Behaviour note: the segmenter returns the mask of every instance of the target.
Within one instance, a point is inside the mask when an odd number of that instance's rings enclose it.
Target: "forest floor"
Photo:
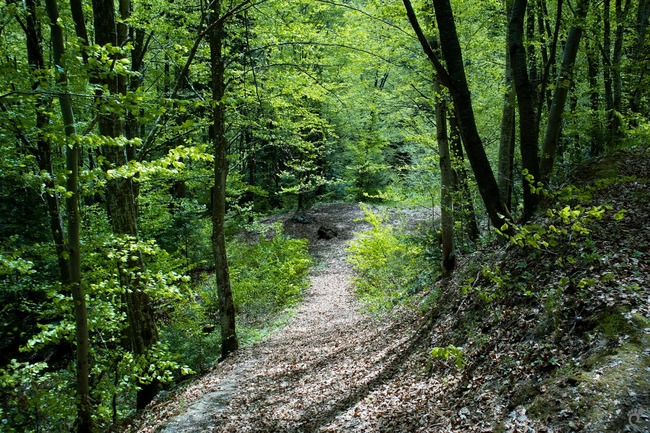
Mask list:
[[[304,300],[286,326],[266,340],[243,349],[222,362],[207,375],[153,403],[126,431],[131,432],[490,432],[650,432],[650,228],[650,151],[644,150],[618,153],[576,173],[581,188],[569,202],[585,219],[592,205],[609,206],[603,217],[590,222],[588,234],[575,232],[570,222],[564,225],[542,214],[534,223],[540,228],[552,223],[569,231],[553,249],[524,249],[496,241],[479,247],[473,253],[458,257],[458,269],[450,280],[442,280],[410,303],[378,317],[364,313],[350,289],[351,270],[345,260],[345,247],[355,231],[365,228],[358,205],[322,204],[309,210],[309,224],[297,224],[284,217],[287,234],[311,239],[310,250],[317,260]],[[320,224],[337,228],[338,236],[326,241],[315,234]],[[448,359],[430,355],[431,348],[447,348]],[[428,216],[411,211],[402,220],[421,220]]]
[[[286,233],[293,237],[310,239],[309,249],[316,262],[311,277],[310,287],[287,325],[264,341],[242,349],[219,364],[207,375],[175,393],[173,397],[156,402],[148,408],[139,426],[130,428],[139,432],[241,432],[346,431],[355,427],[356,421],[345,415],[347,410],[363,399],[382,382],[393,376],[424,332],[418,333],[419,320],[403,312],[381,318],[362,313],[351,289],[351,267],[346,261],[346,248],[355,232],[369,227],[362,219],[363,213],[358,204],[320,204],[309,210],[303,223],[291,221],[291,214],[281,215]],[[395,220],[421,218],[424,211],[404,211],[393,216]],[[317,232],[321,225],[335,230],[337,235],[330,239],[320,239]]]

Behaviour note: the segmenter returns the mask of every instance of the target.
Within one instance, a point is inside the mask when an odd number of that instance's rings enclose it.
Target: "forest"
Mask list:
[[[395,356],[381,374],[335,404],[326,396],[293,425],[245,418],[248,401],[221,431],[437,431],[517,431],[512,424],[537,417],[529,431],[625,431],[650,425],[650,319],[648,178],[650,129],[650,0],[15,0],[2,0],[0,10],[0,430],[8,432],[135,431],[166,410],[163,402],[208,374],[230,368],[249,378],[238,361],[293,321],[323,312],[299,313],[313,287],[349,277],[350,298],[330,302],[361,314],[350,319],[361,337],[379,341],[368,323],[387,323],[386,340],[401,341],[402,352],[370,345],[356,362],[380,356]],[[607,394],[597,421],[590,420],[584,407],[569,409],[540,400],[552,379],[592,397],[600,392],[584,384],[588,373],[617,360],[631,368],[626,376],[611,381],[630,384],[624,398]],[[431,408],[433,388],[405,397],[415,408],[401,419],[396,408],[385,409],[391,423],[361,424],[350,421],[379,409],[364,406],[381,386],[391,388],[397,370],[441,378],[436,392],[451,399]],[[472,386],[508,399],[462,404]],[[483,404],[495,411],[483,421],[468,415]],[[445,425],[412,414],[435,411]],[[536,429],[554,420],[556,430]]]

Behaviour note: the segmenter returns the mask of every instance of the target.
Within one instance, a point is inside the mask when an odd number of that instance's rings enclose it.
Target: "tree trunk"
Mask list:
[[[66,252],[64,222],[61,214],[59,194],[56,190],[55,176],[54,172],[51,145],[43,133],[50,122],[50,112],[52,100],[50,96],[41,95],[37,100],[35,105],[36,119],[36,148],[30,146],[30,150],[36,159],[40,172],[46,172],[48,176],[43,180],[46,188],[45,198],[50,229],[54,243],[61,281],[65,286],[69,281],[69,266]],[[26,11],[25,22],[26,43],[29,65],[35,77],[40,77],[45,69],[45,65],[42,47],[42,35],[38,18],[36,5],[34,0],[25,0]],[[36,91],[40,85],[40,78],[32,84],[32,90]]]
[[[589,94],[592,128],[591,126],[592,133],[590,139],[590,156],[598,156],[602,154],[604,150],[602,128],[599,114],[600,108],[600,90],[598,81],[598,77],[600,72],[599,68],[597,52],[587,38],[586,45],[589,88]]]
[[[494,227],[501,227],[509,217],[509,213],[503,202],[492,170],[476,126],[471,97],[467,83],[461,49],[457,33],[452,9],[449,0],[434,0],[433,3],[440,35],[441,50],[447,66],[451,94],[459,123],[463,143],[477,182],[478,188],[486,208],[489,217]]]
[[[573,70],[579,46],[580,39],[582,34],[582,28],[587,12],[589,0],[582,0],[578,5],[576,18],[579,22],[570,28],[567,38],[564,51],[562,64],[558,75],[553,99],[550,111],[548,116],[548,120],[540,166],[541,181],[547,183],[551,175],[562,123],[561,119],[569,90],[571,86]]]
[[[603,44],[602,53],[603,61],[604,93],[606,106],[608,126],[608,131],[610,136],[615,135],[616,127],[613,90],[612,65],[611,50],[611,24],[610,20],[611,4],[610,0],[604,0],[603,7]]]
[[[616,25],[613,52],[612,55],[613,107],[616,113],[614,120],[614,127],[615,137],[620,138],[622,131],[621,116],[623,112],[622,99],[622,90],[621,63],[623,52],[623,44],[625,24],[629,10],[630,4],[630,0],[625,0],[625,6],[622,5],[622,0],[615,0]]]
[[[550,41],[548,52],[548,56],[545,60],[543,74],[540,80],[540,89],[537,104],[536,127],[539,132],[540,127],[541,115],[545,107],[549,111],[552,103],[552,91],[548,89],[551,76],[556,76],[556,56],[558,41],[562,20],[563,0],[558,0],[556,8],[556,16],[554,28],[552,32],[549,24],[546,25],[546,33]],[[538,0],[546,18],[548,13],[545,0]],[[548,23],[548,19],[543,20]],[[544,48],[544,52],[548,51]]]
[[[630,7],[630,0],[625,0],[625,5],[624,7],[621,0],[616,0],[615,4],[616,14],[616,30],[614,33],[614,52],[612,55],[612,67],[614,75],[613,80],[614,78],[614,109],[618,113],[623,113],[623,99],[622,95],[623,91],[623,81],[621,77],[621,60],[623,57],[623,40],[625,27],[625,23]],[[620,130],[621,125],[619,120],[618,130]]]
[[[504,201],[505,206],[511,211],[512,207],[513,166],[514,160],[515,132],[515,106],[516,102],[513,84],[512,70],[508,45],[506,39],[506,51],[505,56],[506,60],[505,73],[505,90],[502,113],[500,133],[499,156],[498,177],[498,181],[500,193]],[[513,0],[506,0],[506,11],[509,15]]]
[[[649,58],[647,50],[644,50],[647,28],[650,22],[650,0],[640,0],[638,6],[635,27],[636,38],[635,39],[633,54],[633,63],[640,67],[640,71],[637,75],[636,83],[631,91],[630,110],[635,113],[642,113],[644,110],[642,104],[644,89],[647,93],[647,89],[643,86],[644,78],[647,73],[647,68],[641,65],[647,65]]]
[[[535,7],[537,11],[536,17],[537,19],[538,32],[540,39],[539,46],[541,57],[541,68],[539,80],[540,88],[544,88],[545,81],[548,77],[546,74],[546,65],[550,65],[549,48],[550,46],[549,41],[552,37],[550,26],[548,19],[548,9],[546,4],[546,0],[536,0]],[[550,107],[550,98],[542,91],[538,91],[538,107],[542,105],[544,100],[548,100],[548,104]],[[512,1],[509,1],[510,7],[506,6],[509,13]],[[537,113],[541,113],[541,109],[538,109]]]
[[[75,122],[71,98],[67,90],[67,78],[65,74],[65,66],[62,60],[64,53],[64,38],[62,28],[59,22],[58,6],[56,0],[46,0],[47,11],[50,22],[53,57],[54,63],[58,72],[58,81],[64,90],[59,94],[59,98],[66,138],[66,169],[68,173],[66,184],[67,195],[66,200],[66,207],[68,223],[67,238],[67,248],[69,269],[68,273],[69,283],[73,298],[75,314],[75,335],[77,347],[76,359],[77,377],[77,414],[76,429],[78,433],[92,432],[92,425],[89,378],[90,371],[89,354],[89,341],[87,311],[84,289],[81,282],[80,227],[79,190],[78,184],[79,166],[79,145],[75,137]]]
[[[540,83],[540,80],[538,62],[538,46],[542,42],[536,38],[542,36],[535,30],[536,18],[536,8],[533,1],[527,3],[525,18],[525,46],[527,58],[528,70],[528,76],[535,90]],[[539,98],[543,98],[543,95],[538,95],[536,91],[533,95],[535,99]]]
[[[212,77],[212,124],[210,130],[211,140],[214,147],[214,179],[212,217],[212,244],[216,270],[216,281],[218,294],[221,328],[221,359],[237,350],[239,346],[235,326],[235,313],[230,280],[225,238],[225,218],[226,184],[228,168],[228,145],[225,133],[225,106],[223,102],[225,91],[225,66],[222,52],[223,44],[224,27],[223,20],[220,20],[221,0],[216,0],[212,5],[212,9],[209,13],[208,23],[211,27],[209,36]]]
[[[453,240],[454,236],[453,229],[454,224],[452,195],[453,183],[451,161],[447,128],[447,121],[446,117],[447,107],[445,96],[441,94],[442,88],[436,79],[435,84],[435,92],[437,95],[435,104],[436,120],[436,132],[439,154],[439,161],[441,176],[441,202],[440,207],[441,211],[441,222],[442,265],[443,275],[448,276],[453,270],[455,266],[455,258]]]
[[[137,356],[144,356],[149,348],[157,342],[158,336],[154,318],[152,302],[148,294],[142,289],[142,283],[137,276],[138,270],[144,269],[144,264],[141,256],[138,254],[131,257],[120,274],[121,285],[125,288],[124,298],[126,306],[129,334],[132,352]],[[106,190],[108,215],[114,234],[126,235],[127,239],[138,241],[136,196],[134,183],[131,178],[116,178],[108,181]],[[119,47],[115,6],[113,1],[93,0],[93,7],[96,43],[102,46],[108,44]],[[101,135],[114,138],[121,137],[125,128],[116,113],[106,113],[99,116],[98,126]],[[105,169],[120,167],[128,163],[127,147],[107,146],[103,151],[107,163]],[[137,408],[142,409],[153,399],[158,389],[158,383],[154,381],[149,384],[144,384],[137,394]],[[122,94],[126,91],[123,77],[107,76],[102,82],[109,90],[108,96]]]
[[[447,65],[445,69],[427,40],[418,22],[410,0],[403,0],[409,21],[426,55],[432,63],[441,84],[448,88],[452,97],[460,127],[464,145],[477,182],[478,187],[489,217],[494,226],[501,228],[509,217],[509,213],[500,196],[498,186],[492,170],[476,126],[471,97],[467,83],[461,49],[456,30],[453,13],[449,0],[433,0],[440,37],[441,50]]]
[[[537,122],[534,106],[534,97],[535,91],[528,76],[526,54],[523,42],[523,25],[526,8],[527,0],[513,0],[513,4],[508,29],[508,34],[513,77],[517,97],[519,116],[520,147],[523,169],[533,177],[533,181],[539,181],[538,135]],[[540,197],[532,191],[530,180],[524,175],[523,180],[523,193],[524,209],[522,218],[525,222],[533,215]]]
[[[460,193],[461,199],[460,210],[468,238],[472,243],[476,243],[480,235],[475,208],[469,186],[467,174],[464,163],[464,157],[462,145],[462,140],[460,135],[459,126],[454,113],[450,109],[449,118],[450,131],[449,135],[450,149],[452,157],[452,165],[454,177],[454,187],[457,194]]]

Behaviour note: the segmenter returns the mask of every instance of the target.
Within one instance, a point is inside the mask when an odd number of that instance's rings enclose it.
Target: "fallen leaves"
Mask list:
[[[624,333],[611,340],[596,328],[603,315],[624,310],[623,318],[629,322],[637,315],[650,319],[650,257],[646,247],[650,244],[648,182],[637,180],[610,184],[593,194],[596,200],[627,211],[599,222],[591,231],[592,246],[574,253],[599,255],[584,268],[577,262],[558,267],[552,254],[529,260],[514,248],[501,249],[496,245],[459,260],[459,265],[519,263],[534,277],[533,293],[551,293],[560,280],[565,282],[564,291],[547,296],[528,296],[514,291],[508,298],[487,304],[471,293],[462,294],[463,275],[439,288],[442,296],[428,318],[403,308],[382,319],[363,316],[349,289],[350,270],[343,257],[343,240],[351,237],[356,210],[346,205],[327,205],[316,209],[313,225],[295,224],[295,228],[312,239],[312,252],[322,259],[303,304],[286,328],[260,344],[242,350],[216,367],[212,373],[150,407],[138,425],[127,431],[152,432],[212,392],[222,396],[193,426],[205,431],[226,432],[533,432],[596,431],[607,425],[622,432],[630,405],[640,401],[650,374],[650,352],[646,347],[617,356],[617,350],[635,340]],[[432,347],[461,346],[467,363],[463,368],[427,355]],[[621,158],[621,176],[650,172],[650,157]],[[325,223],[338,229],[340,237],[325,241],[316,239],[314,225]],[[189,426],[189,421],[181,415],[178,431]],[[646,329],[635,341],[648,339]]]

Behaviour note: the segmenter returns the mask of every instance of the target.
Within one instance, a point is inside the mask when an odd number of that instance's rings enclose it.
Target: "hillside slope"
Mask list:
[[[522,230],[516,239],[525,247],[493,243],[465,258],[452,281],[439,282],[439,294],[431,315],[433,326],[427,347],[409,360],[404,369],[339,418],[338,428],[330,430],[452,432],[597,432],[648,431],[650,427],[650,246],[650,190],[647,177],[650,172],[650,155],[647,150],[617,153],[577,172],[575,178],[578,186],[565,189],[547,203],[553,210]]]
[[[649,151],[619,152],[575,174],[577,186],[563,189],[546,200],[550,211],[519,231],[512,244],[497,240],[460,259],[454,278],[440,282],[408,306],[398,308],[383,318],[362,317],[350,295],[343,249],[351,231],[341,205],[325,205],[317,210],[320,220],[335,214],[342,235],[333,241],[318,240],[311,233],[313,245],[320,243],[322,266],[314,272],[313,285],[303,305],[285,331],[224,361],[209,375],[153,404],[127,431],[380,432],[641,432],[650,430],[650,229]],[[192,401],[207,401],[207,406],[197,406],[202,421],[182,415]],[[312,233],[316,227],[301,225],[292,228]],[[337,302],[347,313],[337,321]],[[325,299],[319,308],[312,302]]]

